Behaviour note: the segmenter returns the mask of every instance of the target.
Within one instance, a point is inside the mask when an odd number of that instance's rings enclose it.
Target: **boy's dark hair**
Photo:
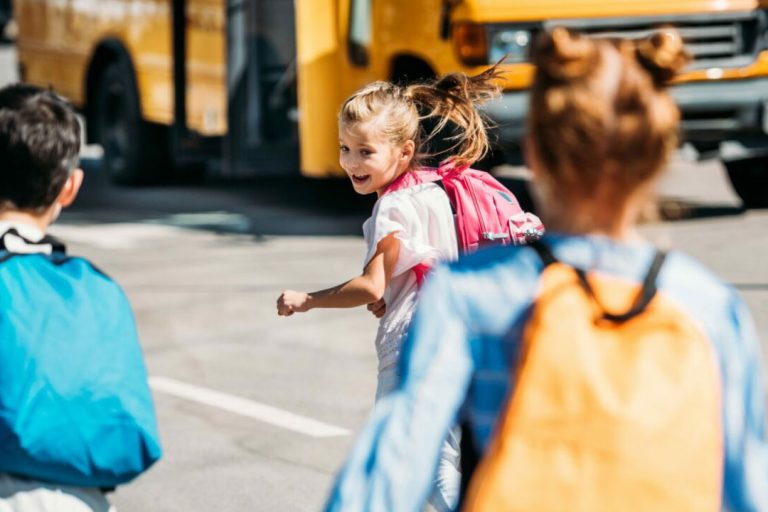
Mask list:
[[[0,206],[24,210],[43,210],[53,204],[71,172],[78,163],[80,144],[80,124],[70,103],[53,92],[24,84],[16,84],[0,89]]]

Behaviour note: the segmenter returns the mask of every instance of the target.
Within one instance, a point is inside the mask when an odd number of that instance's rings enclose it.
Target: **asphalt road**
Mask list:
[[[360,226],[369,211],[370,201],[352,197],[345,184],[319,184],[296,179],[236,182],[208,182],[198,186],[171,186],[139,189],[113,188],[99,171],[98,162],[87,162],[87,181],[78,204],[63,215],[52,231],[70,243],[70,252],[87,256],[122,283],[134,307],[156,399],[165,456],[150,472],[114,493],[113,500],[120,511],[152,512],[255,511],[316,511],[323,501],[333,477],[373,402],[376,366],[373,344],[376,322],[365,310],[327,310],[278,319],[274,302],[282,288],[317,289],[353,276],[365,255]],[[752,309],[764,344],[768,339],[768,211],[743,211],[716,163],[696,163],[677,158],[661,186],[661,217],[642,226],[643,233],[660,245],[690,252],[740,289]],[[0,48],[0,84],[13,80],[13,51]],[[524,170],[502,169],[504,175],[519,177]],[[512,180],[516,190],[524,190],[524,181]]]

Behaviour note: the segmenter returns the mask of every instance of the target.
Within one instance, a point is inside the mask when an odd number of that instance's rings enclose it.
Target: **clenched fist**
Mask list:
[[[280,296],[277,301],[277,312],[279,316],[289,316],[296,312],[305,312],[309,310],[308,303],[310,295],[305,292],[290,290],[285,290]]]

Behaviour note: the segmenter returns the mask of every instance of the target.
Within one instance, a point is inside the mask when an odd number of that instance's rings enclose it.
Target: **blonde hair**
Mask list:
[[[418,166],[425,157],[437,155],[423,151],[428,142],[436,138],[451,122],[456,130],[447,139],[453,143],[448,149],[436,154],[451,152],[449,159],[457,165],[472,164],[486,155],[489,150],[486,121],[475,106],[497,96],[501,93],[498,83],[501,73],[497,64],[479,75],[469,76],[463,73],[451,73],[431,82],[402,86],[389,82],[377,81],[358,90],[343,103],[338,116],[340,125],[375,122],[383,135],[393,144],[402,144],[409,140],[415,141],[416,155],[410,167]],[[427,120],[437,120],[433,128],[426,130],[423,123]]]
[[[679,34],[671,29],[664,29],[641,41],[593,39],[559,28],[541,35],[534,50],[533,62],[537,67],[531,93],[528,125],[536,158],[542,165],[545,177],[562,191],[575,192],[586,198],[602,180],[613,180],[617,194],[616,199],[621,200],[658,173],[664,166],[678,143],[679,110],[665,86],[689,61]]]

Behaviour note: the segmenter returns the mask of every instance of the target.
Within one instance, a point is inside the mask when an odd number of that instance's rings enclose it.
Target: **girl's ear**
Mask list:
[[[413,159],[415,152],[415,144],[413,140],[408,140],[402,145],[401,152],[400,159],[409,162]]]

